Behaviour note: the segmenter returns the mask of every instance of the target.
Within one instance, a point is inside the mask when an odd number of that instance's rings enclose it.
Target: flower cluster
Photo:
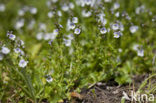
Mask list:
[[[144,51],[141,45],[136,44],[134,45],[133,46],[133,50],[136,51],[138,56],[143,57],[144,55]]]
[[[8,33],[6,34],[9,40],[10,38],[10,40],[15,42],[12,44],[14,53],[15,53],[21,58],[19,62],[19,67],[22,67],[23,68],[27,66],[28,61],[25,61],[23,58],[24,55],[25,57],[25,54],[23,50],[22,50],[24,47],[24,42],[22,40],[18,40],[16,37],[16,35],[14,35],[12,31],[8,31],[10,32],[6,32]],[[2,45],[0,56],[0,60],[3,60],[4,56],[5,55],[9,54],[11,51],[12,50],[4,45],[3,47]]]
[[[150,71],[155,67],[155,59],[156,55],[155,44],[156,44],[155,39],[156,16],[153,11],[156,9],[154,7],[150,8],[146,4],[145,0],[140,1],[134,0],[125,1],[115,0],[39,0],[38,2],[29,0],[28,1],[20,0],[14,0],[10,2],[0,2],[0,19],[2,19],[0,26],[0,66],[2,74],[0,78],[2,81],[7,77],[21,82],[17,85],[20,89],[15,93],[23,93],[18,95],[21,101],[30,102],[29,99],[33,102],[42,102],[44,98],[49,102],[56,102],[61,99],[74,89],[79,91],[79,87],[85,86],[89,83],[95,83],[99,81],[108,80],[111,78],[120,84],[125,83],[129,83],[132,76],[132,74],[143,72]],[[12,85],[2,85],[2,91],[4,96],[12,93],[3,91],[7,87],[12,87]],[[3,35],[8,30],[13,30],[14,32],[10,31]],[[10,84],[15,84],[14,81],[10,81]],[[9,99],[8,102],[14,102]],[[56,101],[54,97],[58,97]],[[13,7],[15,3],[17,6]],[[132,68],[141,68],[139,69],[134,69]],[[22,84],[23,88],[20,88]]]

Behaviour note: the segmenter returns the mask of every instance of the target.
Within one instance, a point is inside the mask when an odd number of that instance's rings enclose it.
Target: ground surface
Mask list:
[[[133,79],[133,84],[128,84],[120,86],[115,82],[114,81],[110,81],[107,83],[98,83],[92,86],[91,88],[87,89],[83,89],[81,93],[80,94],[76,94],[74,95],[73,93],[73,100],[69,102],[76,103],[121,103],[121,99],[123,95],[123,91],[125,92],[129,95],[132,90],[135,91],[137,90],[143,81],[144,80],[149,76],[147,75],[143,75],[141,76],[135,76]],[[153,78],[152,83],[156,83],[155,78],[154,80]],[[130,101],[126,101],[125,103],[131,103]]]

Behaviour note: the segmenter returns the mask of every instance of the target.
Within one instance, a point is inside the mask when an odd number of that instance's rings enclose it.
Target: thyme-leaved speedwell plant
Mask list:
[[[45,101],[52,103],[60,101],[66,98],[70,99],[70,93],[74,91],[80,92],[81,88],[90,86],[87,84],[93,84],[102,81],[114,80],[120,85],[127,83],[132,83],[131,79],[134,75],[146,73],[155,73],[155,58],[156,40],[155,35],[156,19],[154,1],[148,2],[145,0],[140,1],[132,0],[128,1],[120,0],[116,1],[112,0],[73,0],[69,1],[53,0],[39,0],[40,2],[20,0],[22,1],[13,0],[9,2],[0,2],[0,19],[2,19],[0,26],[0,78],[0,98],[1,102],[34,102],[39,103]],[[13,31],[6,32],[11,29]]]

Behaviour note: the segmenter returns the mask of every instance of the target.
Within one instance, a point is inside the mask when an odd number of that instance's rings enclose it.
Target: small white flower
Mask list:
[[[106,25],[107,23],[107,21],[104,17],[101,21],[103,25]]]
[[[138,29],[138,26],[131,26],[129,29],[131,33],[135,33]]]
[[[73,29],[72,30],[77,26],[75,24],[71,22],[69,25],[69,29]]]
[[[145,6],[143,5],[141,6],[136,8],[135,12],[137,13],[135,14],[139,14],[144,12],[145,10]]]
[[[21,10],[18,11],[18,15],[20,16],[24,16],[25,12],[25,11],[21,9]]]
[[[131,17],[128,15],[126,15],[126,19],[129,20],[131,20]]]
[[[120,48],[117,50],[121,53],[123,50]]]
[[[81,30],[78,28],[77,27],[74,31],[74,33],[78,35],[79,33],[80,35]]]
[[[67,38],[71,40],[75,39],[74,38],[73,34],[69,34],[68,36],[67,34]]]
[[[65,46],[69,47],[70,45],[71,47],[71,39],[64,39],[64,42]]]
[[[82,12],[82,16],[85,17],[90,17],[92,13],[89,11],[83,10]]]
[[[24,54],[24,51],[21,50],[20,52],[21,53],[19,54],[24,56],[25,52]]]
[[[53,32],[54,35],[58,35],[59,34],[59,30],[58,29],[54,29]]]
[[[23,44],[25,44],[23,40],[20,40],[20,45],[23,46],[25,45]]]
[[[49,9],[51,6],[52,2],[48,0],[46,1],[46,5]]]
[[[100,29],[101,34],[103,34],[107,33],[107,29],[104,27]]]
[[[107,32],[110,32],[110,28],[109,29],[108,27]]]
[[[114,32],[114,38],[120,38],[118,37],[122,36],[122,34],[119,30],[118,32]]]
[[[92,4],[92,0],[85,0],[85,4],[87,5],[91,5]]]
[[[59,23],[59,28],[63,28],[64,27],[60,24]]]
[[[133,50],[137,51],[139,49],[139,45],[138,44],[134,44],[136,45],[133,45]]]
[[[141,57],[145,56],[144,55],[144,50],[142,49],[138,50],[137,51],[137,55]]]
[[[54,40],[51,40],[47,42],[49,43],[47,44],[51,45],[53,41]]]
[[[67,11],[69,10],[69,6],[65,4],[62,6],[62,10],[66,12]]]
[[[21,50],[20,48],[16,48],[15,47],[14,52],[18,54],[19,52],[20,54]]]
[[[52,0],[53,3],[55,3],[59,0]]]
[[[51,33],[46,33],[44,36],[44,40],[48,40],[51,39]]]
[[[72,9],[74,9],[74,7],[75,7],[73,3],[69,3],[69,7]]]
[[[152,18],[152,22],[156,21],[156,18]]]
[[[112,25],[112,29],[114,30],[118,30],[120,28],[119,24],[116,23]]]
[[[86,6],[85,5],[85,4],[84,0],[76,0],[76,4],[82,7]]]
[[[0,12],[4,12],[5,10],[5,5],[4,4],[0,4]]]
[[[24,25],[24,19],[20,19],[22,20],[17,21],[15,25],[15,28],[18,29],[22,28]]]
[[[6,47],[3,46],[1,51],[3,54],[7,54],[10,53],[10,49]]]
[[[78,23],[78,18],[77,17],[73,17],[72,20],[73,23]]]
[[[9,39],[14,41],[16,37],[15,35],[11,34],[9,34]]]
[[[107,20],[104,18],[105,14],[104,13],[100,13],[102,14],[99,14],[99,18],[98,23],[99,21],[103,24],[101,25],[106,25],[107,24]]]
[[[102,11],[101,13],[97,15],[101,20],[102,17],[102,19],[106,16]]]
[[[46,81],[49,83],[53,81],[53,79],[50,75],[46,75]]]
[[[123,31],[124,31],[124,26],[121,22],[120,24],[120,30]]]
[[[61,17],[62,16],[62,12],[61,11],[57,11],[57,15]]]
[[[23,68],[27,66],[28,61],[26,61],[23,59],[22,58],[19,62],[19,67],[22,67]]]
[[[116,2],[117,3],[115,3],[113,8],[116,9],[118,9],[120,6],[120,4]]]
[[[54,16],[53,12],[51,11],[49,12],[48,13],[48,17],[51,18]]]
[[[55,39],[58,34],[56,33],[50,33],[50,39],[53,40]]]
[[[40,23],[39,26],[40,29],[45,31],[46,29],[46,24],[42,23]]]
[[[39,33],[38,32],[36,36],[37,40],[42,40],[43,38],[43,34],[44,33],[40,32]]]
[[[119,17],[120,15],[120,13],[118,12],[114,14],[116,15],[114,16]]]
[[[30,13],[32,14],[36,14],[37,12],[37,8],[34,7],[30,9]]]

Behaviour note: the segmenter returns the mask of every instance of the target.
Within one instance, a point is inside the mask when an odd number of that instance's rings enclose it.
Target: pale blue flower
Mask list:
[[[78,23],[78,18],[77,17],[73,17],[72,20],[73,23]]]
[[[120,25],[116,23],[112,25],[112,29],[114,30],[118,30],[120,27]]]
[[[138,26],[131,26],[129,29],[131,33],[135,33],[138,29]]]
[[[141,57],[145,56],[144,55],[144,50],[143,49],[139,49],[138,51],[137,49],[137,55]]]
[[[74,33],[78,35],[79,33],[80,35],[81,30],[78,28],[77,27],[74,31]]]
[[[72,30],[77,26],[75,24],[71,22],[69,25],[69,29],[73,29]]]
[[[9,39],[14,41],[16,37],[15,35],[11,34],[9,34]]]
[[[123,35],[122,34],[120,31],[115,32],[112,34],[114,34],[114,38],[118,38]]]
[[[23,68],[27,66],[28,61],[26,61],[23,59],[22,58],[19,62],[19,67],[22,67]]]
[[[82,12],[82,16],[85,17],[89,17],[93,14],[89,11],[83,10]]]
[[[4,46],[3,46],[1,51],[3,54],[7,54],[10,53],[10,49]]]
[[[104,27],[100,29],[101,34],[103,34],[107,33],[107,29]]]
[[[4,4],[0,4],[0,12],[4,12],[5,10],[5,5]]]
[[[53,78],[49,75],[44,76],[46,77],[46,81],[49,83],[53,81]]]

